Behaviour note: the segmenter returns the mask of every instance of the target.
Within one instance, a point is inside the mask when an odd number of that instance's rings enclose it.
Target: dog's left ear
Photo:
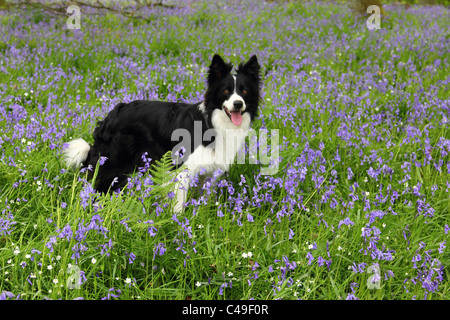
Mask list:
[[[260,73],[259,75],[260,70],[260,66],[257,60],[257,59],[256,55],[253,55],[245,64],[241,63],[238,68],[237,72],[240,73],[244,73],[258,80],[260,79]]]

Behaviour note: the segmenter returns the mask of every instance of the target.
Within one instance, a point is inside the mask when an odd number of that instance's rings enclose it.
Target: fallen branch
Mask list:
[[[179,6],[165,3],[161,0],[155,2],[143,0],[136,0],[128,2],[126,6],[119,6],[124,2],[119,2],[108,5],[103,2],[96,0],[91,1],[69,0],[56,3],[52,2],[41,2],[34,0],[17,0],[13,2],[6,2],[0,0],[2,5],[0,8],[22,7],[26,6],[44,10],[47,12],[58,15],[67,15],[66,9],[71,5],[76,5],[80,7],[88,7],[100,10],[115,12],[129,17],[147,20],[151,20],[147,17],[137,13],[146,8],[160,7],[172,9],[176,8]]]

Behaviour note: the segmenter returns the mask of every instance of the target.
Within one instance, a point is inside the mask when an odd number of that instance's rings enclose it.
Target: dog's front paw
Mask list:
[[[173,210],[176,213],[182,213],[184,208],[183,203],[181,203],[177,202],[174,207]]]

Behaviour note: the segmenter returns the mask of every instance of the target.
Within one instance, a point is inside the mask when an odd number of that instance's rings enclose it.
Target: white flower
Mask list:
[[[98,261],[94,258],[91,259],[92,264],[94,264]]]
[[[249,258],[252,257],[252,252],[248,252],[247,255]]]
[[[125,281],[126,284],[130,284],[131,282],[131,278],[126,278]]]
[[[58,279],[53,279],[53,283],[56,284],[58,283]]]
[[[228,272],[227,276],[229,277],[233,276],[233,273],[232,272]]]
[[[52,270],[53,266],[52,268],[52,265],[48,265],[47,268],[47,270]]]
[[[242,257],[245,258],[247,258],[247,253],[243,252],[245,253],[242,253]]]
[[[15,254],[13,255],[18,255],[20,252],[19,248],[18,250],[17,248],[16,251],[15,249],[13,253]]]
[[[25,254],[25,258],[29,259],[30,257],[31,259],[31,255],[27,254],[26,256]]]
[[[201,283],[197,281],[195,285],[198,287],[202,286],[201,285]]]

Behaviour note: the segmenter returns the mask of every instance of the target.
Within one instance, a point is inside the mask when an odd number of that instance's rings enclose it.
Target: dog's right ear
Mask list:
[[[225,63],[223,59],[217,54],[216,53],[213,57],[208,73],[208,82],[209,84],[222,78],[231,73],[232,66],[233,65]]]

